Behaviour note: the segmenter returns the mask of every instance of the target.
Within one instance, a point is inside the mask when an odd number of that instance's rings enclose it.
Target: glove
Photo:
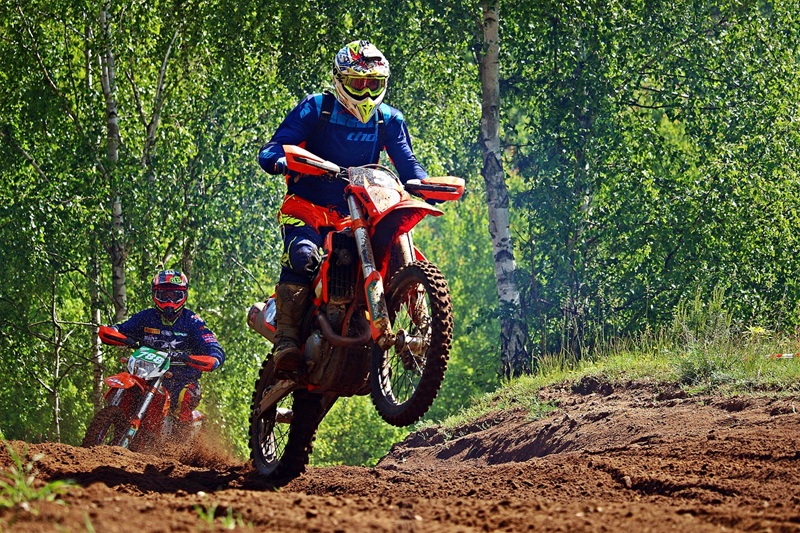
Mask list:
[[[275,163],[273,168],[275,173],[280,174],[287,174],[287,162],[285,157],[280,157]]]
[[[219,360],[213,356],[203,355],[189,355],[186,362],[188,366],[204,372],[209,372],[215,370],[219,365]]]

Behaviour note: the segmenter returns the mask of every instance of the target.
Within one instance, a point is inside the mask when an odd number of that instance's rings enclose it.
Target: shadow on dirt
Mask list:
[[[243,478],[242,468],[236,467],[223,471],[205,470],[192,470],[183,474],[175,472],[175,465],[169,465],[164,468],[159,468],[153,465],[147,465],[141,473],[129,472],[122,468],[106,466],[98,467],[88,472],[63,472],[64,476],[73,480],[80,485],[86,487],[95,483],[102,483],[111,488],[124,487],[133,492],[141,492],[174,493],[180,490],[190,493],[202,491],[209,492],[230,488],[234,485],[241,485],[237,482]]]

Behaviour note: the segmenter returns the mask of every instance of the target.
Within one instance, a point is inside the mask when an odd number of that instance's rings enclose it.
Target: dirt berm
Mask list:
[[[106,447],[83,449],[61,444],[27,444],[27,455],[45,454],[37,463],[37,483],[69,478],[77,483],[62,497],[64,504],[42,502],[0,511],[0,532],[158,532],[226,530],[347,532],[362,531],[417,531],[421,532],[524,531],[800,531],[800,417],[797,413],[798,397],[774,396],[741,397],[687,396],[682,391],[639,382],[616,386],[589,378],[543,391],[542,399],[558,406],[548,417],[533,421],[522,411],[497,412],[447,436],[434,429],[412,434],[372,468],[356,467],[311,468],[304,476],[277,490],[256,477],[247,464],[230,458],[210,442],[184,457],[165,458]],[[7,469],[11,463],[8,452],[0,449],[0,468]],[[20,451],[26,443],[11,442]]]

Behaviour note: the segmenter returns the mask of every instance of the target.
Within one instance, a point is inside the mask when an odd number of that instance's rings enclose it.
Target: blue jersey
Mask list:
[[[137,313],[124,322],[114,326],[119,331],[124,334],[143,341],[146,345],[159,350],[188,352],[186,354],[207,355],[215,357],[221,366],[225,359],[224,351],[219,344],[215,335],[201,318],[188,308],[184,308],[176,322],[169,326],[163,324],[159,313],[156,309],[150,308]],[[189,366],[177,366],[169,368],[176,383],[185,383],[198,380],[202,372]]]
[[[341,167],[361,166],[378,163],[381,150],[385,149],[401,181],[426,178],[427,174],[417,160],[412,150],[410,137],[402,113],[398,110],[386,104],[381,104],[367,124],[361,122],[350,113],[335,99],[330,119],[319,128],[319,120],[324,95],[320,93],[307,96],[288,114],[268,143],[263,146],[258,156],[259,164],[266,171],[275,175],[274,166],[277,160],[285,155],[281,145],[304,145],[306,150]],[[347,212],[344,196],[345,183],[305,177],[298,180],[288,179],[288,193],[297,195],[318,205],[336,207],[342,214]],[[379,146],[378,117],[379,112],[383,117],[385,125],[384,146]]]

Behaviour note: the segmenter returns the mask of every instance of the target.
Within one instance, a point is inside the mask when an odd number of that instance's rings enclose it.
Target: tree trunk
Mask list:
[[[54,271],[52,281],[51,308],[51,318],[53,326],[53,383],[50,391],[53,402],[53,428],[54,434],[52,439],[56,442],[60,442],[60,398],[59,394],[60,372],[60,367],[61,363],[60,358],[63,339],[63,332],[58,320],[57,309],[57,275]]]
[[[92,325],[91,330],[91,359],[93,364],[92,397],[93,407],[95,413],[101,409],[103,400],[103,381],[102,356],[101,343],[98,335],[99,329],[99,325],[102,319],[101,314],[101,306],[99,284],[98,248],[95,235],[93,236],[91,245],[88,283],[89,287],[91,320]]]
[[[503,375],[507,378],[531,372],[531,358],[526,349],[527,331],[526,323],[521,316],[520,296],[516,280],[516,267],[510,230],[509,215],[509,199],[502,163],[502,150],[499,137],[499,110],[500,106],[499,83],[499,21],[497,0],[484,0],[482,4],[483,14],[483,47],[479,54],[479,61],[482,89],[481,144],[483,159],[482,173],[485,181],[489,218],[489,230],[492,242],[500,310],[501,330],[501,354]]]
[[[115,65],[110,27],[109,2],[104,2],[99,15],[99,20],[103,35],[104,49],[100,56],[101,73],[102,85],[106,107],[107,137],[107,156],[113,169],[119,159],[120,129],[119,131],[117,106],[115,98]],[[115,310],[115,322],[124,321],[127,317],[126,278],[125,267],[127,255],[123,222],[122,202],[117,187],[112,186],[112,204],[111,208],[112,216],[112,243],[109,249],[112,267],[112,292]]]

